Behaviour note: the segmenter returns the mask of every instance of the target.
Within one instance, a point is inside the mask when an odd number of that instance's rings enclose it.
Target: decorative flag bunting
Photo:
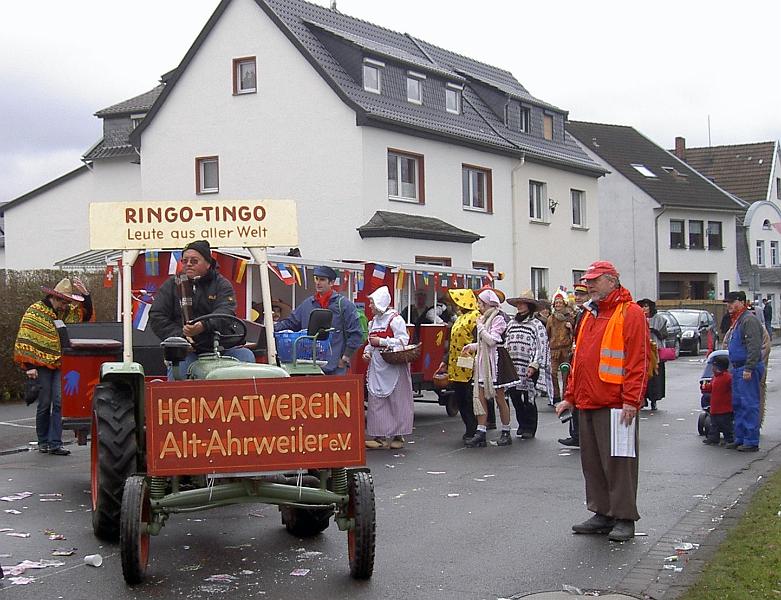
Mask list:
[[[301,267],[303,278],[303,286],[305,289],[309,287],[308,284],[307,266],[303,266]]]
[[[171,251],[169,258],[168,275],[174,275],[180,272],[181,265],[182,251]]]
[[[399,268],[398,272],[397,273],[397,281],[396,286],[398,289],[402,289],[404,287],[406,274],[403,268]]]
[[[133,317],[132,322],[135,329],[143,331],[146,329],[149,317],[149,313],[151,308],[151,304],[144,302],[139,299],[134,298],[132,303],[133,313]]]
[[[284,263],[277,263],[276,265],[269,263],[269,267],[277,276],[281,281],[287,285],[293,285],[295,282],[295,278],[290,272],[287,267]]]
[[[375,283],[380,286],[383,285],[387,271],[387,267],[379,264],[374,264],[372,274],[372,278]]]
[[[494,279],[494,275],[493,272],[489,271],[487,271],[487,275],[488,283],[492,283]]]
[[[434,288],[437,289],[440,287],[440,277],[439,273],[435,273],[433,277],[434,283]]]
[[[429,285],[429,273],[427,272],[422,272],[422,280],[424,285],[427,286]]]
[[[103,284],[103,288],[113,288],[114,272],[114,267],[111,265],[107,265],[104,273]]]
[[[236,283],[241,283],[243,280],[245,274],[248,261],[243,259],[238,258],[234,260],[233,271],[233,278]]]
[[[302,279],[301,270],[297,265],[291,264],[290,266],[290,270],[294,276],[297,284],[302,287],[303,280]]]
[[[145,271],[146,275],[151,276],[159,276],[159,254],[157,250],[145,250]]]
[[[364,277],[363,273],[358,272],[360,273],[356,273],[356,283],[357,291],[360,292],[364,289]]]

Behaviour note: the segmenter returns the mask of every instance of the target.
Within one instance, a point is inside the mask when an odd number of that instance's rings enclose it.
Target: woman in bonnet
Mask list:
[[[368,399],[366,420],[367,448],[384,448],[401,449],[404,444],[404,435],[411,434],[413,422],[413,394],[409,363],[389,364],[381,355],[381,351],[399,349],[409,343],[409,337],[404,319],[390,307],[391,298],[387,286],[382,286],[369,296],[370,307],[374,316],[368,327],[368,342],[364,350],[364,358],[369,361],[367,376]]]

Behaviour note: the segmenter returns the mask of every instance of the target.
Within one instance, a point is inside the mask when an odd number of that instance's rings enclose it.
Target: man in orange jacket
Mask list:
[[[581,458],[586,490],[587,508],[596,514],[586,521],[572,526],[574,533],[608,534],[611,541],[625,541],[634,537],[634,526],[639,517],[636,506],[638,474],[637,414],[644,401],[649,359],[649,332],[643,311],[633,300],[629,291],[621,286],[617,269],[608,261],[596,261],[589,266],[583,277],[591,299],[584,305],[585,312],[580,323],[573,362],[573,370],[569,378],[564,400],[557,405],[557,415],[572,407],[579,409]],[[634,425],[635,456],[614,456],[611,443],[611,409],[617,409],[619,425],[614,424],[612,428]]]

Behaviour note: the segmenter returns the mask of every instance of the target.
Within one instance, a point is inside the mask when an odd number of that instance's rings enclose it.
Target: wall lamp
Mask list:
[[[559,203],[555,200],[551,198],[549,198],[548,202],[548,206],[551,214],[554,214],[557,207],[558,207]]]

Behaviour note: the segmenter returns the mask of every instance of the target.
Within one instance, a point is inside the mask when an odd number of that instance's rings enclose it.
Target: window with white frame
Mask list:
[[[520,114],[520,131],[526,133],[530,131],[530,108],[521,107]]]
[[[642,164],[630,164],[634,169],[644,176],[650,178],[658,178],[649,168]]]
[[[207,157],[199,157],[195,159],[196,163],[196,194],[219,193],[219,160],[217,156],[211,156]]]
[[[756,243],[756,262],[757,266],[765,266],[765,242],[762,240],[758,240]]]
[[[531,267],[531,287],[535,298],[540,299],[541,292],[547,293],[548,269]]]
[[[409,71],[407,74],[406,82],[407,92],[407,100],[412,103],[417,104],[423,104],[423,99],[422,93],[423,85],[423,80],[425,80],[426,76],[420,73]]]
[[[546,195],[546,183],[534,181],[529,181],[529,215],[530,219],[538,221],[545,221],[547,214],[544,199]]]
[[[722,222],[718,221],[708,221],[707,232],[708,246],[709,250],[719,250],[723,249]]]
[[[233,59],[233,94],[238,95],[251,93],[255,93],[257,89],[256,64],[256,57],[245,57]]]
[[[446,87],[446,108],[447,112],[455,114],[461,114],[462,110],[462,93],[463,87],[455,84],[448,83]]]
[[[575,227],[586,227],[585,210],[586,209],[585,202],[585,192],[580,190],[571,189],[572,219],[572,225]]]
[[[398,151],[389,149],[387,155],[388,177],[388,199],[423,203],[424,199],[423,190],[423,156],[414,154],[402,153]]]
[[[492,212],[492,170],[465,164],[462,167],[462,202],[463,208],[488,212]]]
[[[677,249],[685,248],[684,239],[684,220],[671,219],[669,222],[670,232],[670,247]]]
[[[779,266],[779,243],[776,241],[770,241],[770,266],[774,267]]]
[[[131,131],[138,127],[146,115],[146,113],[140,113],[138,114],[131,114],[130,118],[131,120]]]
[[[378,94],[381,94],[382,82],[382,69],[386,66],[382,62],[371,59],[364,59],[363,66],[363,86],[366,91]]]

